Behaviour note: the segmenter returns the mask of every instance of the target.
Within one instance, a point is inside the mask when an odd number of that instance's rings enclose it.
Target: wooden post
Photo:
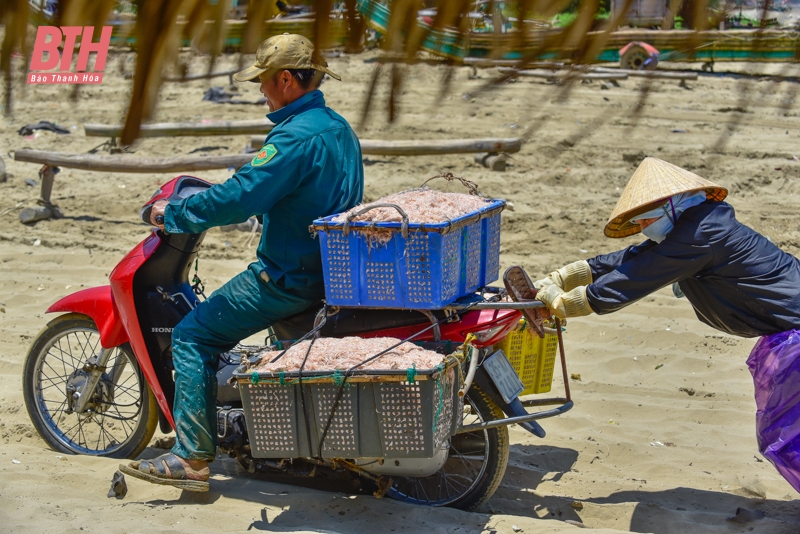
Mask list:
[[[59,168],[45,164],[39,171],[39,175],[41,182],[41,197],[38,201],[38,205],[33,207],[24,208],[20,213],[19,218],[21,222],[26,224],[35,222],[39,220],[54,218],[59,218],[64,215],[59,208],[51,203],[51,197],[55,174],[61,171]]]
[[[494,171],[503,172],[506,170],[507,154],[486,153],[474,154],[474,161]]]
[[[48,165],[44,165],[39,172],[39,176],[41,180],[41,200],[48,204],[50,203],[54,179],[55,174],[61,170],[56,167],[52,167]]]

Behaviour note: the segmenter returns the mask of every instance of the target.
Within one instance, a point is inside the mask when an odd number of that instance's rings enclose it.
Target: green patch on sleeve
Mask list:
[[[263,165],[267,163],[277,154],[277,150],[273,144],[269,144],[264,146],[253,159],[251,163],[252,166],[259,166]]]

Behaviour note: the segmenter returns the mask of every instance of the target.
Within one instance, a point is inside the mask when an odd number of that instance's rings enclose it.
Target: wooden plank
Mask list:
[[[627,79],[628,75],[623,73],[611,73],[599,72],[581,73],[573,71],[557,71],[557,72],[542,70],[518,70],[511,68],[501,67],[497,70],[502,73],[512,74],[518,76],[530,77],[557,80],[623,80]]]
[[[204,123],[165,123],[143,124],[141,128],[140,137],[145,138],[175,136],[202,136],[225,135],[252,134],[260,133],[265,134],[271,131],[274,126],[272,122],[266,119],[257,119],[255,120],[229,121],[216,121]],[[84,127],[86,136],[105,137],[118,137],[122,130],[122,125],[93,124],[87,123]]]
[[[114,156],[104,156],[84,154],[70,154],[37,150],[21,149],[14,152],[15,161],[28,162],[40,164],[93,171],[138,173],[157,172],[162,172],[166,173],[217,169],[233,167],[238,168],[252,160],[254,154],[238,154],[219,156],[185,156],[170,158],[146,158],[122,155]]]
[[[430,140],[395,140],[391,141],[363,139],[360,142],[363,155],[405,156],[472,153],[489,152],[496,153],[500,152],[511,153],[519,152],[522,145],[521,140],[517,138],[487,138],[482,139]],[[251,147],[258,149],[263,146],[265,136],[251,136]]]

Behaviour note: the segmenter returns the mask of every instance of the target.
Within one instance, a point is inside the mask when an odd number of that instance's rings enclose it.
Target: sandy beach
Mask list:
[[[199,495],[128,479],[129,493],[122,501],[105,497],[118,460],[70,456],[50,450],[34,429],[23,404],[21,378],[24,358],[34,337],[50,319],[43,311],[59,298],[84,287],[102,285],[117,262],[151,230],[136,217],[140,207],[171,174],[116,174],[64,169],[56,177],[53,199],[66,216],[25,226],[18,221],[20,207],[33,205],[39,193],[37,165],[15,162],[9,154],[21,147],[83,154],[105,140],[84,137],[83,123],[119,123],[123,118],[135,55],[110,56],[103,84],[80,88],[73,103],[68,86],[31,86],[16,92],[12,118],[1,118],[0,153],[10,175],[0,187],[0,523],[4,532],[236,532],[248,530],[332,533],[537,533],[578,532],[582,526],[600,533],[630,532],[718,534],[747,532],[785,534],[800,532],[800,497],[757,451],[752,380],[744,362],[756,340],[735,338],[709,328],[696,319],[689,303],[665,289],[615,314],[570,320],[564,339],[575,407],[567,414],[541,422],[548,435],[542,440],[512,426],[510,462],[500,489],[478,512],[418,508],[322,482],[299,485],[246,473],[235,460],[221,458],[212,464],[211,492]],[[715,64],[715,75],[705,74],[681,88],[675,80],[655,81],[637,117],[633,115],[643,82],[632,77],[616,86],[595,82],[575,85],[571,90],[536,79],[523,79],[481,92],[497,71],[456,67],[449,93],[439,97],[444,67],[422,64],[408,67],[397,122],[388,124],[386,106],[388,77],[380,85],[367,121],[360,127],[364,101],[378,53],[332,57],[329,65],[345,81],[322,84],[329,105],[348,119],[363,139],[433,139],[524,136],[528,140],[503,174],[478,166],[470,155],[365,158],[366,201],[415,186],[444,170],[477,182],[484,193],[514,203],[502,216],[501,269],[520,264],[535,278],[569,262],[622,248],[638,240],[604,238],[602,228],[629,176],[646,155],[673,162],[728,188],[737,217],[792,254],[800,254],[800,125],[797,81],[773,82],[765,74],[798,75],[798,68],[761,64]],[[228,80],[163,84],[156,122],[258,119],[267,111],[264,106],[216,104],[202,101],[203,91]],[[208,231],[198,268],[208,290],[218,288],[255,258],[247,233]],[[137,156],[163,157],[185,155],[200,149],[207,155],[242,152],[250,136],[147,138],[132,148]],[[69,136],[44,131],[24,138],[16,130],[44,119],[70,129]],[[739,508],[764,511],[764,517],[747,524],[729,520]],[[223,182],[232,172],[222,170],[196,173],[209,181]],[[256,84],[239,84],[240,99],[258,99]],[[216,69],[235,68],[236,56],[225,56]],[[699,69],[699,65],[666,63],[662,67]],[[150,446],[143,458],[163,452]]]

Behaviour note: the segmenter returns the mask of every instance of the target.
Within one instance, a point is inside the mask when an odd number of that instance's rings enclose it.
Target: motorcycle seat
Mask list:
[[[429,324],[430,320],[425,314],[417,310],[378,309],[372,308],[342,308],[336,315],[330,316],[320,332],[323,337],[341,337],[351,335],[357,335],[364,332],[422,324]],[[294,315],[280,321],[273,325],[273,329],[278,339],[297,339],[312,329],[317,312],[321,309],[321,303],[312,306],[305,311]],[[438,320],[445,316],[440,310],[433,313]]]

